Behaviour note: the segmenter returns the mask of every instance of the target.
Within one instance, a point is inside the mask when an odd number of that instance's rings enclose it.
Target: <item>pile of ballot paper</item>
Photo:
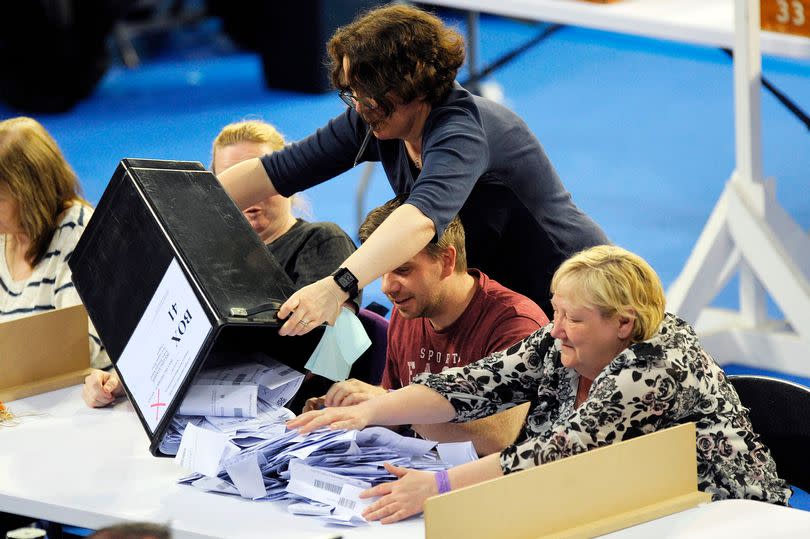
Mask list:
[[[256,353],[250,362],[218,368],[204,370],[195,378],[161,442],[160,449],[164,454],[177,455],[187,423],[235,437],[239,432],[260,433],[264,437],[286,431],[284,423],[295,415],[283,407],[297,392],[304,378],[303,374],[265,355]]]
[[[300,387],[303,375],[279,363],[265,359],[260,363],[252,363],[204,371],[195,380],[161,445],[161,451],[175,455],[179,464],[193,472],[179,481],[206,491],[240,496],[256,500],[289,500],[289,511],[297,514],[312,515],[332,523],[347,525],[365,524],[361,514],[372,499],[359,499],[359,493],[375,484],[396,479],[383,468],[383,462],[414,469],[436,471],[476,459],[475,452],[470,442],[443,444],[401,435],[382,427],[372,427],[359,431],[339,431],[323,429],[304,435],[286,429],[285,422],[295,415],[283,407]]]

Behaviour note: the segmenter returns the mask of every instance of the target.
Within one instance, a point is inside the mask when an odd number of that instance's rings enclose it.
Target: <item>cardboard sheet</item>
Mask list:
[[[82,381],[89,371],[88,317],[83,305],[78,305],[33,315],[0,323],[0,401],[11,401],[77,384]]]
[[[426,539],[461,537],[468,539],[497,537],[501,539],[536,539],[542,537],[592,537],[634,525],[710,501],[711,495],[697,490],[697,468],[694,424],[688,423],[564,459],[428,499],[424,505]]]

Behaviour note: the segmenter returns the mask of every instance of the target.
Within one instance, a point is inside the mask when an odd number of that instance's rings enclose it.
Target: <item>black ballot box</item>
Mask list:
[[[323,332],[321,327],[302,337],[282,337],[277,334],[281,323],[276,317],[278,308],[293,291],[293,284],[214,176],[198,162],[125,159],[118,166],[69,261],[76,288],[150,439],[150,451],[158,455],[160,441],[194,376],[205,365],[238,362],[254,353],[262,353],[301,371]]]

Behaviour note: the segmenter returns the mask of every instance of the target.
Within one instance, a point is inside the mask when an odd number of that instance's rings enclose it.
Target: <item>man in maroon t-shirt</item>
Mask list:
[[[452,221],[438,241],[430,244],[406,263],[382,276],[382,290],[394,305],[388,332],[387,359],[381,387],[353,379],[334,384],[325,397],[308,401],[306,410],[319,405],[336,406],[355,404],[389,390],[409,385],[415,375],[425,372],[436,373],[450,367],[462,366],[507,348],[548,323],[546,315],[532,300],[501,285],[480,271],[466,268],[464,229],[457,217]],[[523,405],[485,419],[462,424],[414,425],[413,429],[423,437],[442,442],[472,440],[480,456],[495,452],[513,442],[524,422],[527,408]],[[365,240],[389,214],[400,205],[403,198],[399,197],[370,212],[360,229],[361,242]]]
[[[462,366],[505,349],[534,332],[548,322],[542,310],[530,299],[504,287],[477,269],[453,271],[429,284],[431,269],[436,276],[451,260],[433,260],[424,251],[405,264],[383,277],[383,290],[394,305],[388,332],[387,360],[381,386],[386,389],[397,389],[410,384],[416,375],[426,372],[438,373],[447,368]]]

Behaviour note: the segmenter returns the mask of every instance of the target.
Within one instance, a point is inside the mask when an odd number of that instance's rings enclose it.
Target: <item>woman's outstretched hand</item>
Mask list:
[[[331,429],[361,430],[371,423],[371,415],[370,408],[362,404],[353,406],[327,408],[306,412],[291,420],[286,424],[289,429],[297,429],[302,435],[327,425]]]
[[[379,520],[383,524],[388,524],[404,519],[422,512],[425,501],[430,497],[438,494],[438,486],[433,472],[414,470],[385,463],[386,470],[397,477],[396,481],[381,484],[366,490],[360,494],[360,498],[381,497],[368,506],[363,513],[363,517],[369,520]]]

